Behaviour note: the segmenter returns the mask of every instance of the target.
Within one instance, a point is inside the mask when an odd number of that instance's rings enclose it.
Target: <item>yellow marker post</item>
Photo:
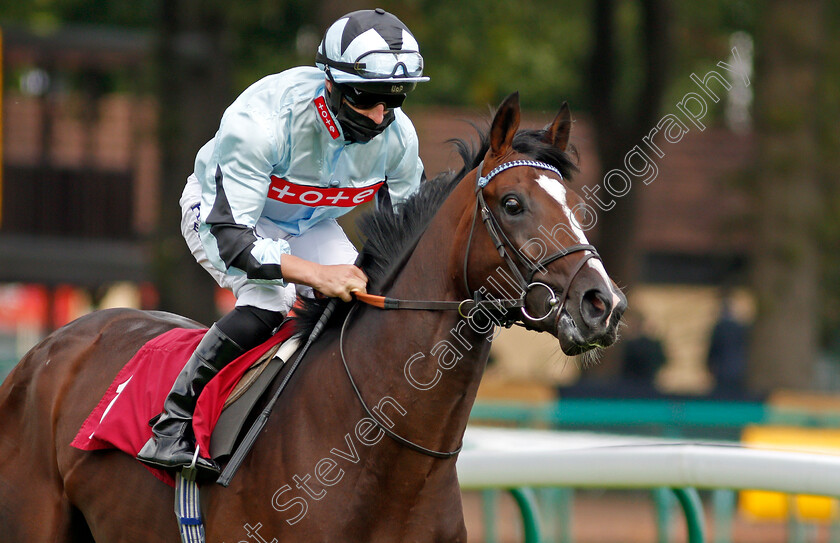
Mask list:
[[[740,509],[749,518],[755,520],[770,520],[785,521],[792,517],[805,522],[832,522],[838,517],[838,503],[836,498],[823,496],[801,495],[790,496],[782,493],[766,491],[744,490],[740,494]],[[745,426],[742,435],[742,443],[748,447],[839,455],[840,451],[840,430],[833,428],[813,428],[765,425],[767,426]]]

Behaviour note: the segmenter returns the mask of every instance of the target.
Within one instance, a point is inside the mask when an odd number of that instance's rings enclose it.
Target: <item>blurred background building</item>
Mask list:
[[[761,394],[780,388],[811,389],[837,387],[840,275],[837,271],[838,212],[838,94],[837,7],[829,2],[807,2],[795,9],[783,2],[696,2],[675,4],[663,1],[566,3],[415,0],[379,3],[405,20],[421,42],[431,82],[418,88],[405,106],[418,129],[427,174],[460,166],[447,139],[473,135],[469,122],[489,119],[488,110],[514,89],[521,92],[527,126],[539,127],[548,122],[564,99],[570,102],[575,118],[572,139],[581,161],[576,191],[596,190],[604,205],[590,234],[611,272],[662,345],[666,360],[652,382],[657,391],[698,394],[713,391],[716,381],[707,364],[711,337],[725,289],[733,318],[749,326],[746,386]],[[343,12],[368,5],[358,2],[252,2],[245,6],[182,0],[126,2],[99,0],[41,2],[1,0],[3,172],[0,199],[0,375],[45,334],[85,311],[115,304],[172,310],[209,324],[229,300],[193,262],[177,232],[177,200],[197,149],[213,134],[223,109],[241,89],[265,74],[311,61],[323,28]],[[584,369],[563,358],[553,340],[510,330],[497,341],[487,379],[501,383],[536,381],[553,386],[621,383],[622,344],[607,352],[599,366]]]

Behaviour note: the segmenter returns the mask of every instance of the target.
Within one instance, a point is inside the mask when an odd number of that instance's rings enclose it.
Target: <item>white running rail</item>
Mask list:
[[[758,449],[726,444],[612,436],[571,432],[557,432],[469,427],[465,436],[465,444],[457,465],[459,479],[463,489],[531,487],[577,487],[624,488],[691,487],[699,489],[749,489],[832,496],[840,496],[840,456],[807,452]]]

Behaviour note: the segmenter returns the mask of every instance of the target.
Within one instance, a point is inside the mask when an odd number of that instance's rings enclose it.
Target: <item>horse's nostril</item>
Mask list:
[[[584,294],[581,301],[581,315],[588,326],[598,326],[604,324],[610,312],[611,308],[610,300],[603,295],[598,289],[591,289]]]

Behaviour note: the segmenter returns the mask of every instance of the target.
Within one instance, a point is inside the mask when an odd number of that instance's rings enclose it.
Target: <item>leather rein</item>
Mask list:
[[[555,167],[543,162],[532,160],[516,160],[503,163],[482,176],[483,160],[476,170],[476,203],[464,260],[464,281],[467,291],[470,292],[467,272],[471,243],[479,212],[490,237],[499,254],[517,281],[521,290],[520,298],[487,298],[479,291],[474,292],[473,297],[459,301],[435,300],[405,300],[377,295],[354,293],[356,300],[380,309],[421,310],[456,310],[464,319],[472,319],[471,312],[478,307],[498,315],[500,310],[505,310],[500,316],[500,323],[508,328],[520,318],[511,315],[513,309],[519,309],[526,320],[536,322],[545,320],[561,311],[567,299],[572,282],[588,260],[594,258],[600,259],[595,247],[589,244],[578,244],[563,248],[535,263],[523,255],[514,245],[507,236],[487,204],[482,191],[496,175],[510,168],[524,166],[555,172],[563,180],[561,172]],[[462,450],[463,442],[456,450],[445,452],[433,450],[417,444],[395,433],[375,415],[365,402],[352,376],[343,348],[345,331],[351,315],[359,307],[355,304],[348,313],[342,326],[339,341],[340,355],[351,385],[366,413],[386,435],[405,447],[428,456],[445,459],[454,457]],[[587,252],[576,265],[563,287],[562,298],[558,298],[553,289],[545,283],[533,280],[535,274],[554,261],[578,252]],[[549,310],[542,316],[534,317],[527,312],[525,305],[526,296],[533,288],[544,288],[548,293]],[[520,270],[517,261],[527,272],[527,278]]]

